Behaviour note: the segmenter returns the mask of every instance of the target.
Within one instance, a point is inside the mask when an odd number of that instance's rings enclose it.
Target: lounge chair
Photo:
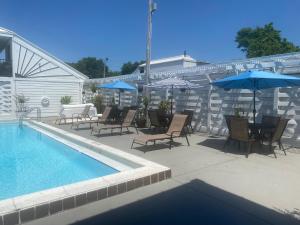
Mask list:
[[[250,136],[249,131],[248,121],[246,118],[242,118],[234,117],[230,119],[231,135],[231,139],[239,142],[239,150],[240,148],[240,142],[247,143],[248,147],[247,148],[246,155],[247,159],[250,152],[251,152],[252,146],[255,141],[255,139]]]
[[[114,124],[106,125],[98,127],[92,127],[91,134],[96,133],[98,133],[98,136],[101,132],[101,130],[108,129],[110,129],[112,134],[112,131],[115,129],[120,129],[120,135],[121,135],[124,128],[126,128],[128,132],[129,131],[128,127],[133,127],[135,128],[137,133],[138,133],[137,127],[135,125],[134,121],[136,113],[136,110],[129,110],[127,113],[125,118],[123,122],[119,124]]]
[[[84,120],[88,119],[91,120],[91,118],[89,114],[91,106],[92,105],[85,105],[85,107],[84,107],[82,112],[80,113],[73,113],[71,117],[68,117],[63,114],[61,114],[59,118],[56,119],[55,124],[61,125],[61,123],[64,119],[66,125],[68,119],[71,119],[72,121],[72,126],[75,121],[79,122],[77,121],[81,120],[85,119]]]
[[[92,124],[95,124],[96,123],[98,127],[99,122],[100,124],[104,124],[107,123],[109,115],[110,115],[111,111],[111,107],[107,106],[104,111],[101,117],[100,118],[99,116],[97,120],[82,120],[74,123],[73,122],[71,127],[76,126],[76,129],[80,128],[79,127],[79,125],[84,124],[88,124],[90,125],[90,129],[92,129]]]
[[[171,123],[167,132],[163,134],[145,135],[141,135],[133,139],[131,147],[131,149],[133,148],[133,144],[135,143],[143,145],[147,145],[148,142],[152,142],[155,144],[156,141],[161,140],[169,140],[169,149],[171,149],[173,141],[174,138],[183,137],[185,137],[187,142],[188,146],[190,145],[189,142],[188,138],[185,132],[184,131],[184,127],[188,116],[187,115],[175,114],[172,119]]]

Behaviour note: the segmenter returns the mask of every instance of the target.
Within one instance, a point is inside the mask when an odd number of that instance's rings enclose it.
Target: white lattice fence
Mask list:
[[[291,75],[299,74],[300,68],[300,53],[291,53],[288,54],[250,59],[217,64],[212,64],[178,70],[160,72],[151,74],[150,78],[152,82],[172,76],[176,76],[200,85],[201,88],[184,92],[175,91],[175,103],[174,111],[180,112],[184,109],[194,110],[194,117],[193,124],[196,130],[208,130],[213,133],[221,134],[222,135],[227,133],[227,127],[225,122],[224,115],[229,114],[233,114],[235,108],[242,108],[244,111],[244,115],[253,121],[253,92],[246,90],[239,90],[225,91],[221,89],[211,87],[209,83],[213,80],[220,79],[226,76],[239,73],[248,70],[253,69],[276,72],[284,74]],[[258,91],[256,97],[257,121],[260,121],[262,114],[278,114],[290,119],[285,135],[291,137],[291,140],[300,140],[300,89],[296,88],[281,88],[279,89],[273,89]],[[161,90],[152,90],[150,107],[156,108],[159,102],[166,98],[166,89]],[[131,75],[121,76],[117,78],[134,83],[137,82],[141,84],[144,75],[135,74]],[[107,78],[99,81],[101,83],[109,82],[111,78]]]
[[[8,79],[4,79],[0,78],[0,117],[5,116],[9,116],[12,114],[13,110],[12,111],[13,105],[13,101],[12,97],[13,93],[12,88],[12,81]]]

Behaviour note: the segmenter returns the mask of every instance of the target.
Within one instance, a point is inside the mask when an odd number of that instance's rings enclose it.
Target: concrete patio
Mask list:
[[[184,138],[176,139],[176,146],[169,150],[167,145],[162,143],[142,147],[137,145],[131,151],[130,146],[135,133],[121,135],[110,135],[110,131],[103,133],[100,137],[90,136],[90,131],[84,127],[79,130],[72,130],[69,125],[61,125],[57,127],[120,149],[161,164],[170,167],[172,171],[172,178],[168,180],[112,197],[71,210],[29,223],[32,224],[162,224],[300,224],[300,194],[299,190],[300,184],[300,149],[287,148],[287,156],[281,151],[277,150],[277,159],[265,150],[255,147],[255,152],[249,155],[248,159],[244,156],[243,146],[239,152],[234,143],[227,148],[227,152],[223,151],[224,138],[197,133],[188,137],[192,146],[188,147]],[[46,122],[54,126],[52,120]]]

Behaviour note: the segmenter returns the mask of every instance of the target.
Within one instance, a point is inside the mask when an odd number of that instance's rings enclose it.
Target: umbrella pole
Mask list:
[[[253,95],[253,107],[254,105],[253,110],[253,120],[255,126],[256,120],[256,103],[255,105],[256,101],[256,90],[254,90]]]
[[[121,99],[121,90],[119,90],[119,105],[120,107]]]
[[[172,84],[171,93],[172,91],[171,102],[171,114],[174,114],[172,113],[173,109],[173,86]]]

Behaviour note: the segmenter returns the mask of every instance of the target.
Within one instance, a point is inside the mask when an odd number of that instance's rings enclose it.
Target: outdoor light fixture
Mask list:
[[[157,3],[153,2],[151,4],[151,10],[150,8],[151,12],[152,13],[157,10]]]

